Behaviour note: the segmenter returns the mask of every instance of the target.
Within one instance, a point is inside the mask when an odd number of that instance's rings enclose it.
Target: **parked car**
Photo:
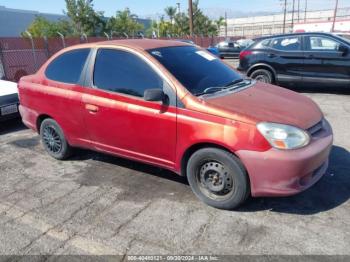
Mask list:
[[[237,42],[231,41],[223,41],[216,45],[216,46],[218,49],[220,54],[220,58],[228,58],[226,57],[234,58],[238,58],[240,53],[243,49]]]
[[[79,45],[64,49],[47,61],[36,74],[22,77],[19,83],[20,109],[23,121],[27,126],[39,133],[44,147],[51,156],[57,159],[65,159],[71,155],[72,147],[82,147],[143,162],[171,170],[179,175],[186,176],[193,191],[199,199],[212,206],[225,209],[235,208],[249,196],[284,196],[296,194],[315,184],[326,171],[333,138],[331,127],[316,104],[309,98],[286,89],[244,78],[224,62],[199,47],[175,41],[147,40],[119,40]]]
[[[220,53],[218,48],[214,46],[210,46],[207,48],[207,52],[208,51],[214,55],[218,57],[220,57]]]
[[[350,87],[350,42],[345,39],[331,34],[323,33],[298,33],[294,34],[281,35],[257,39],[254,45],[251,46],[240,54],[240,63],[238,69],[252,78],[267,83],[274,83],[279,85],[288,86],[327,87],[331,88],[338,87]]]
[[[0,121],[2,121],[10,119],[19,117],[19,113],[18,108],[19,103],[18,94],[17,83],[12,82],[3,80],[0,80]]]
[[[340,32],[335,32],[334,34],[337,36],[344,38],[348,41],[350,40],[350,33]]]
[[[220,57],[220,54],[218,48],[214,46],[209,46],[206,50],[214,55],[218,57]],[[195,45],[195,44],[192,40],[184,39],[179,39],[178,41],[186,43],[193,45]]]
[[[248,47],[254,43],[254,40],[250,39],[240,39],[238,40],[237,41],[238,45],[243,49],[247,48]]]

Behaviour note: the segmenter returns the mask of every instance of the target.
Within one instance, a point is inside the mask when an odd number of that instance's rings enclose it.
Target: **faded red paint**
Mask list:
[[[103,42],[80,45],[63,50],[47,62],[35,75],[23,77],[19,83],[20,103],[20,110],[24,123],[36,131],[39,116],[47,115],[55,119],[62,128],[71,146],[87,148],[148,163],[169,169],[179,174],[183,173],[182,164],[184,155],[191,147],[201,144],[217,145],[234,153],[242,160],[248,172],[253,196],[276,195],[288,195],[297,193],[309,187],[324,174],[332,142],[332,132],[328,124],[323,130],[322,136],[313,138],[309,146],[301,149],[285,151],[273,149],[256,128],[257,123],[264,121],[288,124],[304,129],[309,128],[321,120],[323,116],[317,105],[309,99],[296,93],[277,87],[260,83],[234,94],[208,99],[201,99],[192,95],[160,64],[144,50],[168,46],[179,46],[187,44],[175,41],[143,40],[120,40],[109,42]],[[168,106],[121,94],[106,92],[96,89],[60,83],[47,79],[44,74],[47,64],[58,55],[70,49],[86,47],[96,48],[107,46],[112,48],[122,46],[141,54],[157,67],[169,80],[171,85],[186,108],[179,108]]]

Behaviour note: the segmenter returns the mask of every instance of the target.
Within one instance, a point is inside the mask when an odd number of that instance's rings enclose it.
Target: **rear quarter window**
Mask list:
[[[69,51],[62,54],[56,58],[48,65],[46,69],[45,74],[48,79],[56,81],[65,83],[74,84],[78,83],[84,66],[90,51],[90,49],[78,49],[76,50]]]
[[[272,39],[266,39],[264,40],[263,40],[255,44],[255,46],[253,46],[253,48],[258,49],[264,49],[269,48],[271,43]]]

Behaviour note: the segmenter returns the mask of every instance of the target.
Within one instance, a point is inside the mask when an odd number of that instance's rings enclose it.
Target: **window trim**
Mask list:
[[[344,45],[343,43],[334,38],[328,36],[320,35],[308,35],[304,37],[306,38],[305,45],[305,51],[308,52],[323,52],[336,53],[340,53],[339,51],[335,50],[326,50],[328,49],[322,50],[321,49],[315,50],[311,49],[311,37],[316,37],[325,38],[333,41],[339,44],[340,45]]]
[[[128,98],[135,99],[141,101],[145,101],[143,97],[134,96],[129,94],[122,93],[108,90],[101,89],[94,85],[94,74],[95,66],[97,55],[99,49],[109,49],[118,51],[122,51],[130,53],[140,58],[151,67],[154,71],[163,81],[164,85],[167,85],[171,89],[173,94],[166,94],[169,95],[173,95],[175,100],[175,104],[170,104],[170,106],[177,106],[181,101],[177,95],[177,88],[167,76],[148,58],[143,54],[131,48],[126,47],[122,46],[106,45],[103,45],[92,48],[91,55],[89,58],[89,63],[85,72],[85,77],[84,82],[85,86],[95,89],[99,90],[106,93],[115,94]],[[154,103],[153,101],[149,103]]]
[[[85,78],[86,66],[90,63],[90,59],[92,51],[92,48],[88,47],[82,47],[78,48],[72,49],[66,51],[59,54],[51,60],[45,68],[44,75],[46,79],[47,80],[66,85],[74,86],[78,85],[83,86],[85,81],[84,82]],[[81,70],[81,72],[78,81],[75,83],[71,83],[55,80],[50,78],[46,73],[50,65],[54,62],[59,58],[64,55],[79,50],[88,50],[88,54]]]

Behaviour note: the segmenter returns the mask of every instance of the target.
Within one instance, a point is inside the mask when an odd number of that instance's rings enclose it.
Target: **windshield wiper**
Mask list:
[[[202,95],[215,93],[220,91],[229,89],[232,90],[234,89],[236,85],[241,83],[244,85],[245,85],[247,80],[251,81],[249,80],[251,79],[246,79],[240,78],[242,79],[237,79],[233,81],[232,81],[226,85],[225,86],[211,87],[206,88],[203,92],[195,94],[196,96],[200,96]],[[238,85],[237,88],[242,86],[243,85]]]
[[[240,78],[242,79],[237,79],[232,81],[225,85],[225,87],[231,87],[235,85],[244,81],[246,79]]]
[[[228,88],[229,87],[209,87],[207,88],[203,91],[203,92],[195,94],[196,96],[200,96],[206,94],[210,94],[215,93]]]

